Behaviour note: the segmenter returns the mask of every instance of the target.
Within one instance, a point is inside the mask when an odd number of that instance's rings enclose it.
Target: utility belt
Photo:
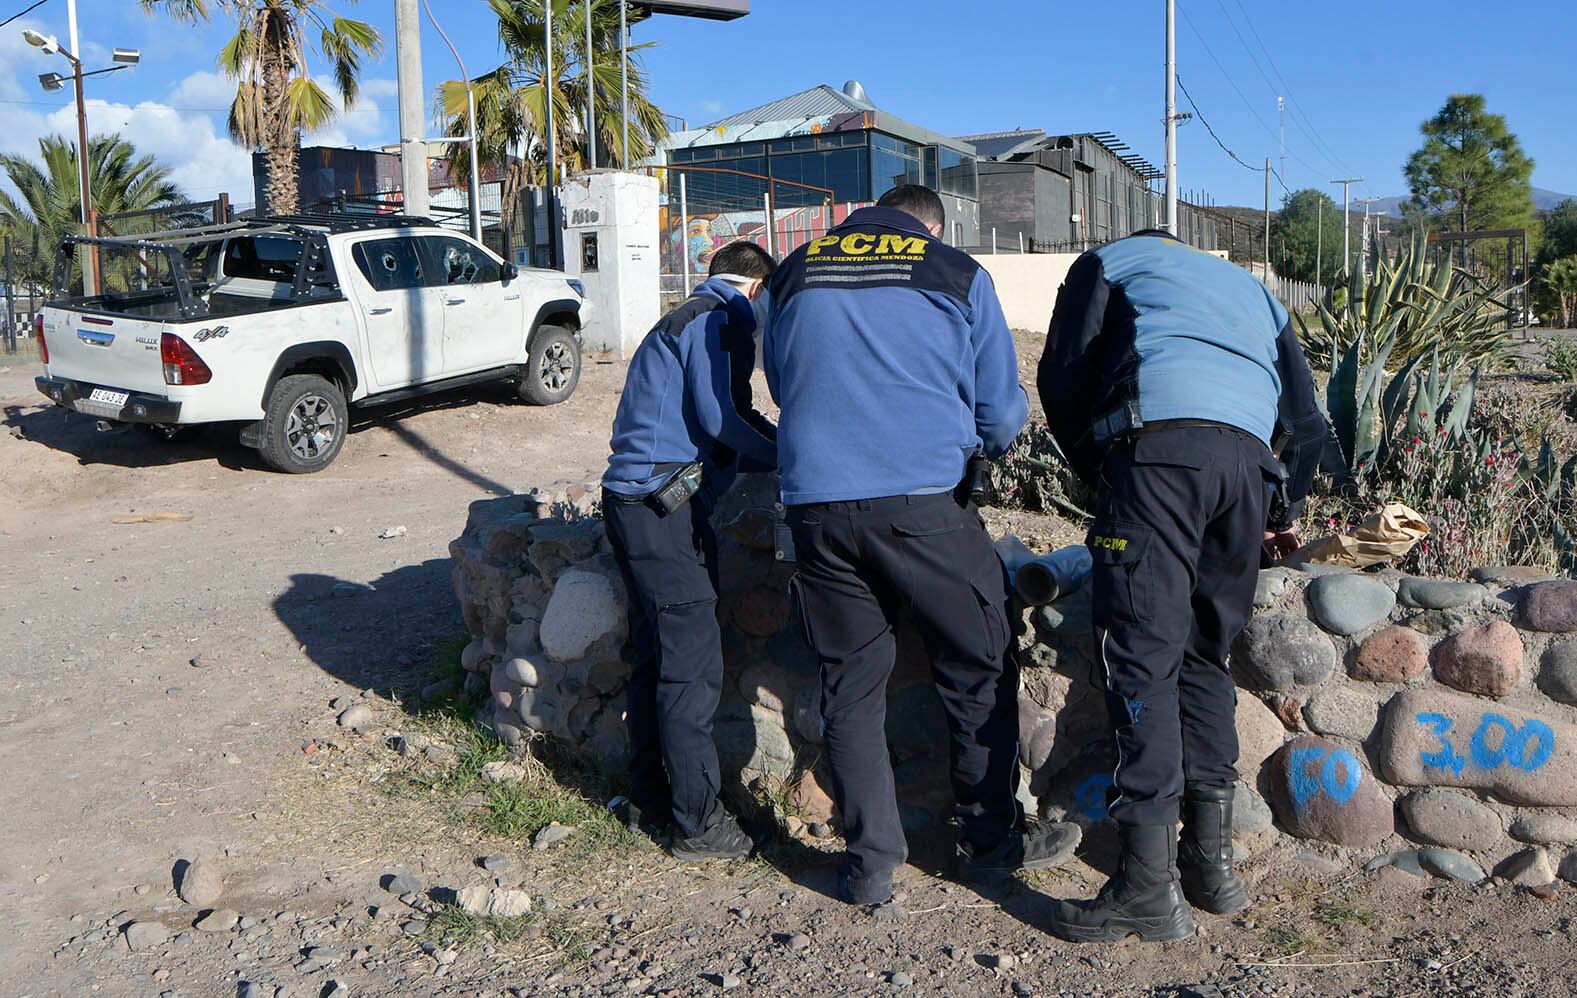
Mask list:
[[[1167,431],[1192,428],[1222,430],[1237,434],[1247,439],[1259,441],[1253,434],[1239,427],[1213,420],[1186,418],[1177,418],[1145,422],[1140,416],[1137,402],[1129,401],[1096,420],[1092,427],[1092,436],[1097,445],[1108,446]]]

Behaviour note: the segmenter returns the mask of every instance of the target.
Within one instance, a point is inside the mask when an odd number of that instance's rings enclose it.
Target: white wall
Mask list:
[[[583,347],[589,352],[608,351],[627,358],[659,318],[658,181],[651,176],[624,172],[600,171],[571,179],[559,191],[564,226],[564,272],[583,280],[587,301],[594,307],[590,321],[582,333]],[[581,256],[583,233],[597,233],[599,265],[596,272],[583,272]]]
[[[991,276],[1010,328],[1045,332],[1048,328],[1057,293],[1074,261],[1080,254],[1062,253],[1058,254],[979,254],[974,257]]]

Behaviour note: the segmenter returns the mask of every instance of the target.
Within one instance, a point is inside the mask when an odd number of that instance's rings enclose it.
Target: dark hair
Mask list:
[[[928,226],[942,226],[945,219],[943,204],[936,192],[922,185],[906,184],[894,187],[883,195],[877,202],[878,207],[890,208],[906,212]]]
[[[709,264],[709,276],[728,274],[746,278],[767,280],[778,266],[772,256],[758,244],[744,240],[737,240],[727,244],[715,252]]]

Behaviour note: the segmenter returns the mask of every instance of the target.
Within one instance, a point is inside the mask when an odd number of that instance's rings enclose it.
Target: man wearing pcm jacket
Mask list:
[[[935,684],[948,718],[954,795],[966,876],[987,878],[1058,863],[1078,844],[1077,826],[1027,822],[1016,799],[1018,678],[1003,572],[980,517],[959,485],[971,455],[1004,453],[1027,419],[1014,344],[990,279],[973,258],[939,241],[944,205],[929,188],[902,185],[791,254],[773,276],[763,354],[768,385],[781,410],[778,438],[783,498],[798,554],[796,587],[808,638],[821,660],[824,743],[848,847],[840,884],[845,901],[875,906],[891,899],[894,871],[907,857],[884,730],[887,681],[895,661],[894,630],[905,615],[917,625],[929,651]]]

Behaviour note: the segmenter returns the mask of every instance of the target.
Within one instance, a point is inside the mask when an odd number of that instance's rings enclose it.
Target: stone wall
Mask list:
[[[1577,777],[1577,584],[1519,566],[1477,569],[1472,582],[1418,579],[1391,572],[1275,568],[1260,573],[1254,617],[1232,653],[1241,755],[1236,826],[1240,852],[1251,855],[1295,837],[1300,850],[1347,866],[1391,864],[1408,872],[1476,881],[1491,873],[1533,885],[1576,873]],[[465,533],[451,545],[456,591],[472,636],[462,662],[491,692],[489,719],[499,736],[513,745],[535,731],[576,747],[591,761],[615,770],[623,765],[622,691],[630,669],[624,653],[626,594],[604,536],[593,487],[570,487],[473,503]],[[791,568],[775,561],[771,549],[773,479],[749,475],[719,510],[726,679],[714,730],[730,793],[753,787],[785,792],[796,808],[791,834],[824,834],[837,827],[820,753],[817,667],[787,592]],[[1023,616],[1020,724],[1024,802],[1041,814],[1090,824],[1103,821],[1112,764],[1085,589]],[[934,828],[950,814],[944,719],[917,636],[904,632],[889,693],[888,733],[905,824],[912,834]]]

